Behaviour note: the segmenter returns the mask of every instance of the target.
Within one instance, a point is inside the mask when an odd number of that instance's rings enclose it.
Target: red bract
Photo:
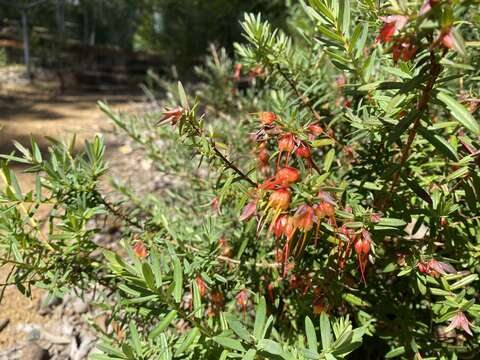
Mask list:
[[[450,32],[451,31],[444,33],[440,36],[440,40],[443,45],[444,46],[449,49],[452,49],[454,46],[454,39]]]
[[[203,297],[205,296],[207,287],[206,288],[206,284],[203,279],[199,276],[197,276],[195,280],[199,291],[200,296]]]
[[[288,221],[288,216],[286,215],[280,215],[273,225],[273,233],[276,239],[278,239],[285,234],[285,231],[287,227]]]
[[[439,0],[425,0],[420,9],[419,14],[421,16],[422,16],[429,12],[432,8],[434,6],[438,4]]]
[[[248,291],[247,289],[243,289],[237,294],[236,299],[236,303],[242,310],[244,314],[244,318],[246,315],[246,313],[248,301]]]
[[[299,206],[293,217],[294,226],[302,231],[306,233],[312,229],[314,221],[314,211],[312,207],[304,204],[304,205]]]
[[[295,152],[297,156],[304,158],[311,158],[311,153],[310,148],[302,143],[297,149]]]
[[[174,125],[180,120],[183,115],[184,109],[180,107],[178,107],[173,109],[169,110],[166,109],[163,113],[163,117],[159,120],[157,124],[161,124],[169,122],[173,125]]]
[[[239,219],[240,221],[244,221],[248,219],[249,219],[256,214],[256,211],[257,201],[251,201],[245,206]]]
[[[137,241],[133,247],[133,250],[138,257],[141,258],[146,258],[149,254],[143,242],[139,241],[138,242]]]
[[[408,17],[403,15],[392,15],[385,17],[380,17],[380,19],[384,21],[384,25],[381,30],[379,35],[375,39],[376,42],[381,42],[386,43],[391,41],[396,32],[400,30],[405,26],[408,21]]]
[[[273,123],[277,118],[276,114],[272,112],[261,112],[257,115],[259,115],[260,122],[264,125],[269,125]]]
[[[459,311],[455,316],[450,319],[450,323],[448,327],[444,331],[449,332],[455,329],[461,329],[471,336],[473,336],[473,334],[470,328],[471,324],[463,312]]]
[[[334,207],[329,203],[325,202],[321,202],[315,209],[315,212],[318,218],[321,219],[326,217],[329,218],[333,217],[335,213]]]
[[[294,183],[300,180],[300,173],[297,169],[290,167],[285,167],[280,169],[279,169],[276,175],[276,181],[281,185]]]
[[[315,136],[320,136],[323,132],[323,128],[318,125],[314,124],[312,124],[307,127],[307,128],[309,132]]]
[[[458,272],[453,267],[453,266],[447,263],[435,260],[436,259],[432,259],[427,264],[428,268],[435,271],[441,275],[454,274]]]
[[[278,140],[278,147],[279,153],[277,163],[277,169],[283,153],[284,152],[288,153],[287,154],[286,159],[285,166],[288,166],[289,159],[290,155],[294,149],[295,147],[295,142],[296,142],[295,138],[292,133],[287,133]]]
[[[235,64],[234,68],[234,72],[233,77],[234,81],[239,81],[241,77],[241,74],[242,64],[240,63],[236,64]]]

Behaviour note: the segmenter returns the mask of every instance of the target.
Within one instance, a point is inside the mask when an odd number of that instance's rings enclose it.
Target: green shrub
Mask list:
[[[372,1],[311,0],[291,7],[290,35],[275,29],[259,15],[246,14],[242,24],[247,43],[235,45],[242,68],[217,51],[198,72],[211,83],[200,86],[197,99],[187,96],[182,85],[168,87],[169,108],[151,112],[141,119],[120,116],[101,103],[100,107],[153,161],[154,167],[168,186],[141,199],[124,184],[115,184],[123,198],[115,202],[102,194],[99,179],[105,171],[101,138],[86,144],[85,153],[72,156],[67,145],[54,144],[49,161],[42,158],[34,143],[32,151],[19,147],[24,157],[5,156],[6,160],[27,163],[38,175],[37,190],[24,195],[6,164],[2,171],[7,186],[2,195],[1,231],[4,261],[15,264],[14,280],[25,293],[32,284],[61,294],[73,286],[85,288],[99,283],[111,300],[103,307],[126,335],[103,334],[100,359],[333,359],[346,357],[424,359],[475,358],[479,353],[477,324],[479,320],[478,287],[480,228],[478,210],[480,202],[478,93],[478,8],[471,2],[424,1],[392,2],[378,6]],[[93,256],[92,234],[101,230],[91,226],[90,218],[106,213],[124,220],[122,251],[105,250],[103,260]],[[34,215],[41,203],[53,203],[56,210],[48,220],[48,234],[42,236]],[[238,86],[246,78],[246,89]]]

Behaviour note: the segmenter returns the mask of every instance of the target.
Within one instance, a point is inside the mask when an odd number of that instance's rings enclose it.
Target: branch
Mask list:
[[[227,167],[231,169],[235,172],[243,179],[248,182],[253,186],[257,187],[259,185],[254,181],[234,164],[217,148],[213,139],[210,139],[210,145],[215,153],[222,161]],[[202,129],[198,128],[196,124],[191,121],[189,121],[198,136],[202,137],[203,133]]]
[[[406,144],[402,152],[399,167],[396,172],[394,176],[393,181],[389,193],[393,194],[395,189],[398,185],[400,178],[401,170],[409,156],[411,148],[417,132],[420,122],[422,116],[428,105],[431,94],[436,81],[442,70],[442,66],[438,64],[435,57],[433,53],[430,54],[431,60],[430,77],[422,94],[416,105],[417,115],[415,119]]]
[[[326,128],[325,124],[323,124],[320,114],[315,110],[311,104],[310,100],[301,93],[297,85],[293,79],[288,76],[286,72],[282,70],[281,66],[277,62],[276,66],[278,71],[294,92],[297,98],[301,100],[303,106],[308,110],[309,110],[316,120],[317,122],[321,123]],[[333,140],[334,142],[339,143],[335,138],[331,136],[325,131],[326,136]]]

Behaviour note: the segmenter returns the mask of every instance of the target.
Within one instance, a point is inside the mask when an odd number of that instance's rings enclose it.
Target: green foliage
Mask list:
[[[20,154],[4,156],[6,160],[26,163],[38,174],[37,191],[24,195],[8,166],[4,164],[1,222],[3,262],[14,264],[14,279],[21,290],[27,285],[41,286],[55,292],[66,292],[68,287],[99,284],[111,298],[104,310],[120,327],[112,333],[103,333],[99,359],[338,359],[343,357],[422,359],[474,358],[478,356],[480,219],[478,80],[478,9],[474,2],[370,1],[311,0],[290,6],[289,30],[279,30],[259,14],[246,14],[242,25],[246,42],[235,46],[239,62],[230,61],[225,51],[212,48],[212,56],[196,71],[205,82],[194,89],[156,79],[167,91],[165,110],[158,107],[143,117],[124,117],[100,102],[100,107],[149,159],[168,186],[142,197],[124,183],[113,183],[122,198],[116,202],[108,201],[100,191],[99,180],[105,170],[101,138],[86,146],[84,153],[72,156],[68,145],[54,144],[49,160],[42,156],[34,142],[30,151],[19,146]],[[91,255],[100,247],[90,240],[99,229],[87,225],[99,214],[108,214],[123,221],[121,250],[103,250],[103,259]],[[57,209],[44,232],[35,216],[38,207],[47,201]]]

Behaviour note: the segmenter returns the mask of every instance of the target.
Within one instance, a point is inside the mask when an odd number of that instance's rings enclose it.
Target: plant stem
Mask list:
[[[311,104],[311,101],[305,96],[301,93],[295,81],[287,75],[287,73],[283,70],[279,64],[276,65],[277,70],[284,79],[289,85],[295,94],[296,97],[300,99],[303,105],[314,117],[316,121],[322,124],[326,129],[326,125],[322,121],[320,114],[315,110]],[[324,134],[338,144],[338,141],[326,132]]]
[[[399,167],[394,176],[389,193],[393,194],[395,189],[399,183],[402,168],[407,160],[420,123],[421,118],[428,105],[432,91],[436,81],[442,70],[442,66],[436,61],[435,55],[431,52],[430,56],[431,60],[430,77],[416,106],[417,112],[416,118],[414,120],[413,125],[408,137],[407,142],[402,152]]]
[[[248,182],[253,186],[257,187],[259,185],[254,181],[234,164],[217,148],[213,139],[209,139],[210,141],[210,145],[212,149],[215,153],[222,161],[227,167],[231,169],[235,172],[244,180]],[[196,124],[191,121],[189,121],[198,136],[202,137],[204,135],[202,129],[199,128]]]

